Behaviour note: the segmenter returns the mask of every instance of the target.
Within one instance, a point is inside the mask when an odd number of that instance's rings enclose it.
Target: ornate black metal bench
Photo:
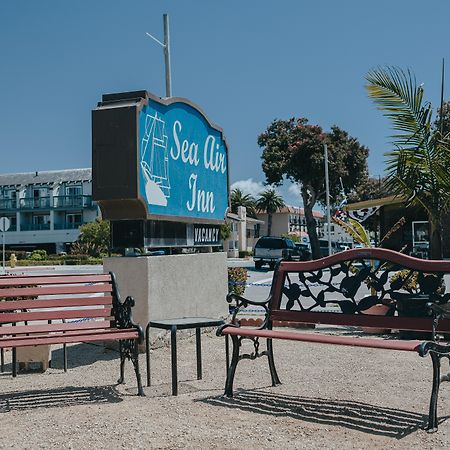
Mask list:
[[[133,297],[127,297],[124,302],[121,301],[113,273],[105,274],[53,275],[21,275],[0,277],[0,333],[1,369],[3,373],[3,349],[12,348],[12,375],[17,376],[17,367],[16,348],[21,347],[54,344],[64,344],[64,370],[67,371],[67,357],[65,344],[70,343],[108,341],[118,341],[120,350],[120,374],[119,383],[123,383],[125,358],[131,360],[135,370],[139,395],[144,396],[138,362],[138,344],[143,342],[143,331],[139,325],[133,322],[131,310],[135,303]]]
[[[252,301],[235,294],[229,294],[226,299],[230,303],[234,302],[231,322],[219,327],[217,335],[231,336],[233,347],[232,358],[228,370],[224,395],[231,397],[233,393],[233,380],[238,362],[242,359],[254,359],[263,355],[267,356],[273,386],[280,384],[274,361],[272,339],[281,339],[402,351],[415,351],[422,357],[430,353],[433,365],[433,382],[427,430],[438,430],[437,401],[440,382],[440,367],[442,358],[450,358],[450,343],[444,340],[450,331],[450,310],[447,303],[450,299],[450,293],[445,292],[444,274],[450,273],[450,261],[432,261],[416,259],[387,249],[353,249],[318,260],[305,262],[294,262],[282,261],[275,271],[269,296],[264,302]],[[320,326],[316,326],[314,331],[282,330],[273,330],[273,325],[287,323],[369,327],[430,333],[428,339],[412,340],[390,338],[331,335],[320,332]],[[245,328],[240,326],[237,317],[238,312],[249,305],[264,307],[266,313],[265,318],[260,328]],[[424,301],[426,306],[419,317],[404,317],[404,304]],[[248,355],[239,353],[243,339],[253,340],[254,351]],[[371,314],[370,308],[383,304],[389,307],[390,314],[383,316]],[[267,339],[267,349],[262,352],[259,348],[259,339]],[[410,288],[413,281],[417,292],[413,295],[404,289]]]

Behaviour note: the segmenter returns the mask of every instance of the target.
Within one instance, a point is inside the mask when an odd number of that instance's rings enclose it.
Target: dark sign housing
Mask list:
[[[102,95],[102,101],[92,113],[93,199],[98,202],[104,218],[112,221],[112,236],[114,241],[122,246],[160,246],[220,245],[219,225],[223,223],[229,205],[228,184],[228,154],[227,145],[220,128],[212,124],[200,108],[185,99],[177,98],[161,99],[145,91]]]

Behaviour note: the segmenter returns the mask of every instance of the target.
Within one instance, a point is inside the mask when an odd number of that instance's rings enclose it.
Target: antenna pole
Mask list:
[[[170,50],[170,40],[169,23],[169,19],[167,14],[163,14],[164,36],[164,43],[163,50],[164,48],[165,68],[166,94],[166,97],[172,97],[171,78],[171,73]]]

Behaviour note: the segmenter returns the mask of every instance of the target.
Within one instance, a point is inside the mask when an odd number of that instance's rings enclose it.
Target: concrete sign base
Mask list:
[[[108,257],[103,260],[104,272],[113,271],[116,276],[121,297],[123,300],[129,295],[135,298],[136,304],[133,310],[133,317],[144,329],[150,320],[156,320],[186,317],[198,317],[223,318],[228,315],[228,305],[226,301],[227,287],[227,264],[226,253],[222,252],[215,253],[203,253],[188,255],[149,256],[135,257]],[[152,343],[157,336],[155,331],[155,336],[150,339]]]

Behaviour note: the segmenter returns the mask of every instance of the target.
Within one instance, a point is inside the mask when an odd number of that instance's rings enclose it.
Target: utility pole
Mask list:
[[[164,14],[163,17],[164,39],[164,43],[160,41],[152,35],[146,31],[146,35],[153,39],[157,43],[162,46],[164,54],[165,68],[165,77],[166,93],[166,97],[171,97],[172,95],[171,67],[170,50],[170,41],[169,22],[169,18],[167,14]]]
[[[324,147],[325,170],[325,175],[326,197],[327,220],[328,242],[328,254],[330,255],[332,254],[331,235],[330,227],[331,227],[330,201],[329,196],[329,185],[328,162],[328,152],[327,145],[325,142]]]
[[[443,112],[444,96],[444,82],[445,62],[443,57],[442,62],[442,66],[441,83],[441,87],[440,116],[440,129],[441,137],[443,134],[443,118],[444,110]]]

